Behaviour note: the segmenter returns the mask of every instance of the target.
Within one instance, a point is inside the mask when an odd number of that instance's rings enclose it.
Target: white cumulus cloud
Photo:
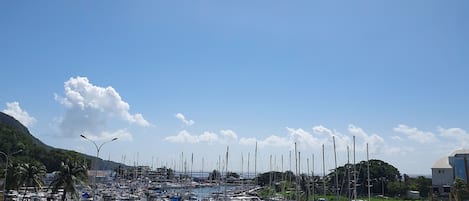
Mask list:
[[[212,132],[210,132],[206,131],[199,135],[193,134],[186,130],[181,130],[178,134],[171,136],[166,137],[165,140],[170,142],[177,143],[188,143],[192,144],[201,143],[216,144],[214,143],[220,144],[224,144],[237,143],[238,141],[238,137],[236,133],[234,131],[230,130],[221,130],[219,134]]]
[[[223,138],[224,143],[232,143],[237,142],[238,138],[237,134],[234,131],[230,130],[222,130],[221,129],[220,134]]]
[[[252,137],[245,138],[247,137],[243,137],[241,139],[240,137],[239,143],[242,145],[246,145],[248,146],[255,145],[257,141],[257,139]]]
[[[293,144],[288,138],[276,136],[277,135],[271,135],[264,139],[265,140],[260,141],[259,145],[262,147],[269,146],[274,146],[279,147],[290,146]]]
[[[94,85],[85,77],[73,77],[64,83],[64,96],[55,95],[55,100],[64,105],[67,109],[64,116],[61,118],[60,127],[63,136],[77,136],[85,132],[98,138],[104,137],[109,134],[107,126],[108,126],[109,122],[119,119],[130,123],[145,127],[151,124],[145,119],[142,114],[133,114],[129,113],[130,105],[122,99],[118,92],[112,86],[102,87]]]
[[[247,137],[240,138],[239,143],[239,144],[249,146],[255,145],[257,141],[258,146],[262,148],[263,147],[289,147],[293,145],[293,143],[289,137],[282,137],[275,135],[271,135],[263,139],[258,139],[251,137],[245,138]]]
[[[181,130],[177,135],[171,136],[166,137],[165,140],[170,142],[177,143],[189,143],[193,144],[200,143],[209,143],[209,144],[218,142],[219,138],[217,134],[210,132],[204,132],[203,134],[199,135],[195,135],[191,134],[186,130]]]
[[[450,128],[446,129],[446,128],[439,127],[438,130],[440,136],[452,139],[460,143],[460,148],[466,148],[468,145],[469,147],[469,133],[463,129],[459,128]]]
[[[433,133],[429,132],[422,131],[414,127],[415,128],[412,128],[406,125],[401,124],[394,128],[394,131],[401,133],[407,136],[407,138],[420,143],[431,143],[436,141],[437,139]]]
[[[318,147],[327,142],[327,137],[321,139],[314,136],[310,133],[300,128],[296,129],[287,127],[286,129],[287,129],[290,139],[290,143],[293,144],[296,142],[299,148],[304,149],[305,149],[309,147]]]
[[[392,136],[391,139],[398,141],[403,141],[401,137],[399,136]]]
[[[192,120],[187,120],[185,116],[181,113],[178,113],[174,116],[178,119],[183,123],[188,126],[190,126],[194,124],[195,122]]]
[[[28,114],[28,112],[27,112],[21,108],[19,103],[17,102],[10,102],[6,103],[7,108],[3,110],[4,113],[9,115],[13,117],[23,124],[23,125],[27,127],[31,126],[37,122],[37,120],[33,117]]]
[[[348,127],[348,131],[357,138],[359,138],[355,140],[361,139],[364,143],[356,149],[361,149],[363,152],[366,148],[366,144],[368,143],[370,149],[369,150],[370,152],[379,153],[383,151],[384,150],[388,150],[393,148],[391,147],[387,147],[384,139],[380,136],[376,134],[370,134],[366,133],[363,129],[352,124],[351,123]]]
[[[330,129],[321,125],[317,126],[314,126],[313,129],[313,133],[323,136],[327,139],[325,139],[321,140],[324,142],[327,141],[333,137],[335,137],[336,144],[337,150],[347,150],[347,146],[350,146],[352,143],[352,138],[351,140],[350,136],[344,135],[336,131],[337,130]]]

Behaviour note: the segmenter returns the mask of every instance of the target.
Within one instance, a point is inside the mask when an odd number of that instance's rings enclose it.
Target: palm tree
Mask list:
[[[43,179],[46,173],[46,169],[44,165],[41,163],[34,161],[33,161],[29,163],[20,163],[18,166],[17,171],[16,173],[19,184],[18,186],[33,187],[37,193],[37,187],[41,188],[43,185]],[[26,196],[27,190],[25,188],[24,193]],[[23,196],[24,200],[25,196]]]
[[[462,200],[462,194],[465,193],[466,189],[466,185],[464,180],[458,177],[457,177],[454,182],[453,187],[453,193],[455,197],[456,201],[458,201]]]
[[[62,162],[59,171],[57,171],[54,179],[50,185],[53,192],[57,192],[61,188],[63,188],[63,194],[61,200],[64,201],[67,197],[67,193],[69,193],[72,199],[78,199],[79,196],[77,194],[76,185],[81,184],[86,180],[87,176],[86,167],[83,165],[81,165],[77,162],[71,162],[67,160],[66,162]]]

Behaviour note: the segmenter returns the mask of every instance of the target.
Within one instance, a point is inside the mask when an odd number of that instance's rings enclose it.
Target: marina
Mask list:
[[[77,196],[72,200],[79,200],[122,201],[157,201],[161,200],[168,201],[184,201],[189,200],[196,201],[227,200],[261,200],[257,195],[256,191],[260,189],[259,187],[249,187],[237,185],[206,185],[196,184],[192,186],[181,185],[174,183],[155,183],[123,181],[121,182],[115,182],[104,184],[98,184],[94,196],[93,194],[94,190],[88,187],[83,187],[77,192]],[[6,195],[5,200],[18,201],[22,200],[29,201],[44,201],[61,200],[63,193],[61,189],[58,193],[54,193],[49,189],[45,188],[40,190],[30,189],[10,190]]]

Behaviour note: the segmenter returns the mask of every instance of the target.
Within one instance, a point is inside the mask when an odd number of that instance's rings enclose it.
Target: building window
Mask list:
[[[449,193],[450,191],[450,187],[444,187],[443,190],[445,193]]]

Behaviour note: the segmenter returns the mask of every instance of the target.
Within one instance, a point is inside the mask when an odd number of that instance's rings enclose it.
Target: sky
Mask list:
[[[353,160],[353,136],[355,136],[355,161],[366,160],[366,143],[369,147],[369,158],[387,161],[403,174],[430,175],[433,162],[457,149],[469,148],[469,78],[469,12],[469,2],[464,0],[448,1],[418,0],[374,1],[148,1],[0,1],[0,110],[13,116],[27,126],[33,135],[48,145],[94,155],[97,150],[90,140],[97,144],[106,143],[100,150],[100,157],[131,165],[165,166],[182,170],[210,171],[226,165],[230,171],[249,172],[275,171],[295,169],[295,144],[299,154],[301,171],[322,172],[322,145],[324,149],[326,172],[334,168],[334,140],[339,166]],[[227,148],[229,157],[225,164]]]

